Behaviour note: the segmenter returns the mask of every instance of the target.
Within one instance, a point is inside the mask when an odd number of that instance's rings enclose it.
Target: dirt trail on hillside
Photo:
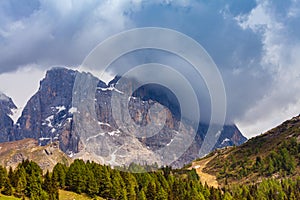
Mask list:
[[[216,188],[219,186],[218,181],[217,183],[216,177],[210,174],[203,172],[203,169],[206,167],[207,163],[211,161],[215,156],[212,156],[212,157],[198,161],[193,162],[192,165],[189,169],[190,169],[194,168],[199,176],[202,184],[205,184],[205,182],[210,186],[212,186]]]

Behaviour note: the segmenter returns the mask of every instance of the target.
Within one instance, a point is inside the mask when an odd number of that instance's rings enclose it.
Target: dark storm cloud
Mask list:
[[[252,0],[242,4],[235,1],[228,1],[221,3],[213,1],[205,2],[191,2],[184,5],[179,5],[175,3],[165,4],[155,3],[144,3],[139,10],[131,14],[131,17],[138,27],[151,26],[165,27],[177,30],[193,38],[202,45],[212,58],[219,68],[220,72],[222,73],[227,94],[228,104],[227,123],[231,123],[234,119],[239,117],[260,98],[264,95],[266,89],[271,80],[262,68],[259,62],[261,58],[262,50],[261,36],[249,29],[245,30],[241,28],[235,19],[236,15],[243,15],[247,14],[257,5]],[[197,85],[198,90],[197,93],[201,103],[201,109],[207,112],[201,115],[206,116],[206,120],[209,119],[210,105],[208,100],[209,96],[199,77],[193,77],[193,72],[191,69],[188,76],[193,85]],[[182,64],[182,68],[187,71],[192,67]],[[169,58],[168,62],[175,65],[174,61],[169,61],[175,58]],[[162,57],[159,61],[163,62],[167,59]],[[242,102],[240,97],[243,97]]]
[[[242,125],[249,135],[259,133],[254,129],[263,130],[268,126],[272,126],[288,116],[295,114],[290,110],[300,110],[299,93],[299,57],[300,43],[299,39],[300,31],[300,6],[298,1],[224,1],[162,1],[158,0],[150,1],[99,1],[89,0],[84,2],[68,0],[64,1],[46,1],[42,0],[20,1],[13,0],[9,1],[0,1],[0,75],[6,72],[12,72],[25,66],[31,65],[42,69],[46,69],[53,65],[79,66],[89,52],[100,42],[111,35],[134,27],[157,26],[174,29],[183,33],[193,38],[203,46],[218,66],[223,78],[226,90],[228,103],[227,122],[236,122]],[[202,92],[206,88],[193,75],[188,66],[169,55],[163,56],[152,54],[149,60],[149,54],[144,54],[137,58],[132,58],[128,65],[145,62],[152,60],[172,65],[180,64],[185,67],[187,76],[194,85],[199,84],[200,92],[198,92],[199,97],[209,102]],[[286,108],[286,114],[280,115],[282,107]],[[265,126],[259,124],[266,120]],[[274,115],[279,117],[274,120]]]
[[[26,1],[19,3],[19,1],[1,1],[0,7],[1,11],[0,32],[0,73],[17,70],[16,69],[29,63],[34,63],[46,68],[52,65],[58,64],[70,66],[80,64],[83,59],[90,50],[98,43],[105,38],[126,28],[128,24],[122,14],[126,8],[127,4],[118,2],[108,2],[88,1],[84,2],[76,1]]]

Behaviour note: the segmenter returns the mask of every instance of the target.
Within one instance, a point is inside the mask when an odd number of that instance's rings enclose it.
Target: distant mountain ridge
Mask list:
[[[179,117],[176,107],[169,99],[170,95],[164,90],[158,92],[157,87],[142,88],[131,97],[128,104],[111,105],[111,97],[114,92],[122,92],[122,88],[129,87],[133,83],[131,79],[124,85],[118,85],[118,90],[114,88],[119,78],[117,77],[107,85],[98,78],[97,90],[95,94],[95,107],[96,117],[88,120],[86,125],[74,123],[74,114],[79,111],[72,104],[74,82],[77,76],[91,76],[90,74],[62,68],[53,68],[47,72],[45,77],[40,83],[39,89],[30,99],[24,108],[21,116],[15,125],[10,117],[12,109],[17,109],[10,98],[0,98],[0,115],[1,119],[0,126],[0,142],[19,140],[26,138],[32,138],[37,140],[39,145],[45,145],[57,141],[59,142],[59,148],[70,156],[74,156],[87,158],[101,162],[105,160],[104,164],[116,165],[122,163],[138,162],[140,157],[149,162],[154,160],[159,162],[161,158],[156,158],[154,152],[169,144],[178,132]],[[162,130],[157,134],[151,137],[143,138],[138,138],[132,137],[132,130],[135,128],[125,124],[124,127],[119,127],[112,115],[112,106],[128,107],[131,117],[137,124],[144,125],[149,123],[148,109],[156,102],[159,102],[167,113],[166,122]],[[182,156],[172,165],[179,167],[191,161],[199,156],[199,151],[208,126],[199,122],[199,128],[192,144]],[[224,147],[230,145],[239,145],[245,142],[246,138],[243,136],[235,125],[226,125],[221,133],[218,141],[214,148]],[[100,127],[103,132],[95,136],[84,133],[82,128],[89,128],[90,132],[97,131],[92,124],[96,124],[95,127]],[[190,124],[184,123],[183,134],[188,134],[190,128]],[[150,120],[159,121],[161,116],[157,114]],[[162,92],[167,95],[161,96]]]

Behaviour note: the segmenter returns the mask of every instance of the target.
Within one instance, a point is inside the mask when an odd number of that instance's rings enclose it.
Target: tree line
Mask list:
[[[55,200],[59,199],[59,189],[71,191],[75,192],[79,194],[84,193],[93,198],[98,196],[107,199],[142,200],[181,200],[185,199],[198,200],[211,199],[209,200],[234,199],[300,199],[300,179],[295,180],[287,179],[281,181],[270,179],[263,180],[260,184],[227,186],[223,188],[214,188],[200,182],[195,170],[173,169],[167,166],[156,170],[146,172],[145,167],[148,171],[152,167],[132,164],[127,168],[118,169],[114,169],[109,166],[98,164],[94,162],[79,160],[77,159],[69,166],[59,163],[55,165],[52,171],[44,174],[41,168],[33,161],[26,160],[19,164],[14,171],[11,167],[7,172],[6,168],[0,166],[0,192],[6,195],[13,195],[24,199],[27,198],[39,200]],[[141,173],[132,173],[132,171],[137,172]]]

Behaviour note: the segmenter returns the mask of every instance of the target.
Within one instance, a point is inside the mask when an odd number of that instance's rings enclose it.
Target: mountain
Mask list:
[[[36,139],[40,147],[58,141],[60,149],[71,157],[95,160],[101,163],[115,165],[129,164],[133,162],[144,162],[151,163],[156,162],[162,165],[167,164],[171,160],[178,160],[171,165],[178,167],[190,162],[199,156],[199,151],[208,128],[207,124],[200,123],[196,135],[187,150],[179,146],[171,150],[167,148],[173,142],[183,142],[182,138],[190,136],[193,129],[192,123],[187,120],[180,121],[180,110],[173,93],[165,88],[155,85],[144,86],[135,91],[131,91],[133,95],[128,97],[122,91],[129,90],[136,84],[136,80],[127,79],[120,84],[118,76],[107,84],[88,73],[75,71],[63,68],[53,68],[47,72],[45,77],[40,83],[39,89],[30,99],[24,108],[21,116],[14,125],[10,117],[11,109],[15,108],[14,104],[3,103],[5,109],[1,110],[0,115],[7,119],[1,121],[1,142],[19,140],[30,138]],[[230,145],[239,145],[247,141],[235,125],[226,125],[220,133],[219,139],[213,148],[218,148]],[[159,127],[151,126],[152,122],[156,123],[165,122]],[[88,81],[93,87],[82,88]],[[160,108],[160,112],[150,112],[154,108]],[[185,151],[183,155],[175,155],[181,151]],[[165,146],[168,151],[161,151]],[[112,97],[118,97],[117,101]],[[80,83],[75,86],[75,82]]]
[[[13,103],[12,99],[8,97],[4,94],[0,92],[0,142],[10,141],[9,140],[11,139],[9,137],[12,132],[13,128],[13,121],[11,118],[11,116],[16,108],[17,108],[15,104]]]
[[[300,174],[300,115],[284,122],[280,125],[263,134],[256,137],[252,138],[245,143],[237,147],[226,147],[222,149],[217,149],[204,158],[197,160],[192,163],[192,168],[196,168],[198,172],[204,179],[202,180],[207,180],[213,185],[225,186],[235,184],[249,184],[258,183],[265,179],[270,178],[282,179],[287,178],[296,179]]]
[[[71,151],[77,148],[77,141],[74,141],[72,134],[72,113],[68,112],[72,104],[72,91],[74,82],[76,75],[75,71],[64,69],[54,69],[47,72],[45,78],[40,83],[40,88],[30,99],[25,106],[21,116],[18,120],[12,136],[13,140],[20,140],[26,138],[33,138],[38,140],[39,145],[45,145],[54,141],[60,140],[60,149],[65,152]]]

